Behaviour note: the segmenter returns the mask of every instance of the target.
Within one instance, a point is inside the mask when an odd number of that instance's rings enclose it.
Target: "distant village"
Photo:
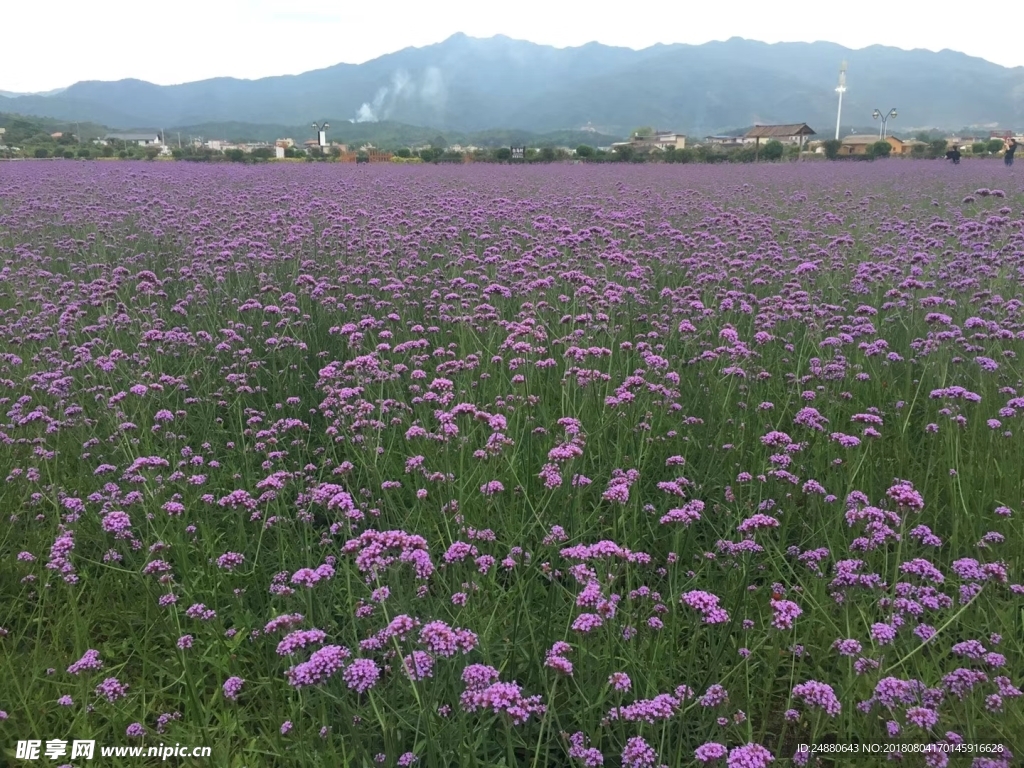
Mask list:
[[[623,146],[640,153],[661,152],[669,149],[680,150],[690,147],[707,146],[718,148],[754,147],[772,141],[818,154],[824,153],[824,140],[811,138],[817,135],[806,123],[779,125],[758,125],[741,135],[709,135],[695,142],[682,133],[671,131],[657,131],[643,135],[634,135],[629,140],[594,149],[612,152]],[[366,143],[357,147],[334,141],[322,147],[316,138],[299,143],[288,137],[272,142],[233,143],[225,140],[189,138],[188,144],[217,152],[239,150],[245,153],[270,150],[277,159],[285,158],[289,149],[336,151],[343,155],[350,154],[380,152],[373,144]],[[893,135],[853,134],[841,138],[840,155],[865,155],[879,140],[890,144],[892,155],[913,155],[916,148],[929,143],[915,139],[901,139]],[[149,133],[111,133],[94,142],[101,145],[131,145],[159,147],[162,154],[171,154],[174,143],[163,141],[157,132]],[[1013,137],[1024,143],[1024,136],[1010,131],[990,131],[984,135],[949,136],[945,139],[949,149],[955,148],[969,153],[974,145]],[[485,150],[478,146],[453,144],[446,148],[452,152],[470,153]],[[577,151],[572,147],[555,147],[570,155]],[[413,153],[428,148],[428,144],[409,148]]]
[[[925,141],[882,134],[849,134],[836,141],[821,137],[806,123],[776,125],[756,125],[739,135],[709,135],[696,140],[680,132],[650,129],[636,132],[628,140],[597,147],[582,146],[535,149],[522,148],[522,159],[558,160],[613,159],[667,159],[693,149],[705,154],[741,153],[749,159],[779,159],[784,155],[791,158],[807,155],[852,156],[936,156],[937,151],[956,148],[965,154],[995,154],[1002,150],[1001,142],[1015,136],[1012,131],[988,131],[983,134],[946,136],[944,148],[935,146],[942,140]],[[275,159],[325,157],[345,162],[375,162],[413,160],[417,158],[442,159],[440,155],[430,158],[431,145],[411,146],[391,153],[368,143],[357,145],[325,141],[325,134],[303,141],[283,137],[273,142],[237,142],[154,132],[112,132],[88,142],[109,156],[116,152],[145,150],[148,156],[180,157],[184,153],[204,152],[238,158]],[[499,149],[453,144],[442,148],[448,161],[505,160],[510,158],[509,148]],[[0,150],[19,150],[4,145],[4,129],[0,126]],[[596,135],[596,130],[589,124],[578,130]],[[64,134],[57,132],[50,136],[59,141]],[[79,142],[78,157],[86,157]],[[1017,134],[1015,138],[1024,144],[1024,136]]]

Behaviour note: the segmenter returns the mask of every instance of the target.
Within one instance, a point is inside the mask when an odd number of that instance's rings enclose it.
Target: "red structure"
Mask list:
[[[390,162],[393,156],[392,153],[372,149],[364,152],[350,151],[342,152],[338,157],[339,162],[344,162],[357,163],[360,153],[369,159],[366,161],[372,163],[386,162]]]

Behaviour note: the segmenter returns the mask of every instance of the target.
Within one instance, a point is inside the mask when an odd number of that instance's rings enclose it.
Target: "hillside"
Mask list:
[[[755,123],[806,121],[823,134],[835,123],[837,65],[844,59],[850,62],[844,112],[853,123],[869,122],[872,109],[900,108],[899,125],[910,127],[972,125],[1010,127],[1024,124],[1024,67],[1010,69],[953,51],[902,50],[878,45],[856,51],[828,42],[767,44],[738,38],[701,45],[660,45],[637,51],[594,43],[564,50],[498,36],[481,40],[459,34],[432,46],[405,49],[359,65],[343,64],[298,75],[246,80],[223,78],[162,87],[137,80],[79,82],[52,96],[0,97],[0,111],[44,115],[60,119],[91,121],[121,128],[195,126],[208,123],[301,126],[333,116],[358,123],[384,120],[464,134],[503,126],[539,133],[578,128],[589,123],[608,135],[623,135],[637,125],[652,125],[699,135]]]

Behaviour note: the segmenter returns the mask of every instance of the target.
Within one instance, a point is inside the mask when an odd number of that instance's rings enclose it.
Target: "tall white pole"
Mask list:
[[[846,74],[847,64],[844,60],[841,65],[838,87],[835,89],[839,95],[837,117],[836,132],[835,137],[838,141],[840,137],[841,107],[842,109],[842,98],[846,88],[845,84],[846,80]]]
[[[841,106],[842,108],[842,98],[845,88],[841,87],[836,89],[839,93],[839,97],[835,138],[838,140],[840,136]]]

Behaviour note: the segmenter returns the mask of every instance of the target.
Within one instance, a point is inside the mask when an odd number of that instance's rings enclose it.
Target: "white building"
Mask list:
[[[161,137],[156,133],[108,133],[104,138],[103,142],[106,144],[112,144],[116,145],[120,143],[131,144],[135,144],[140,146],[157,145],[162,145]]]

